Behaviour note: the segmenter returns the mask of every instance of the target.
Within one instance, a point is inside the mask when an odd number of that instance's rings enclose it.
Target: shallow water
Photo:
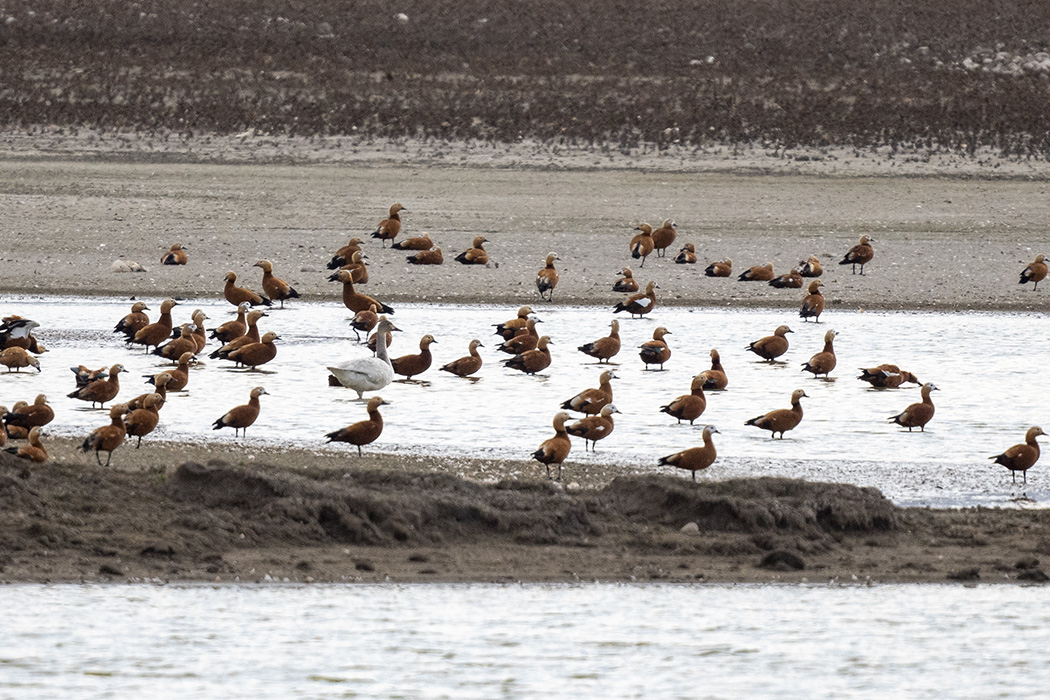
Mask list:
[[[4,633],[0,638],[0,696],[24,699],[63,697],[215,697],[287,698],[292,697],[444,698],[809,697],[1045,697],[1050,668],[1042,659],[1050,636],[1050,589],[1011,586],[645,585],[575,585],[143,586],[92,585],[50,586],[17,585],[0,588]]]
[[[820,325],[802,323],[793,311],[659,307],[651,319],[620,318],[623,343],[614,389],[618,409],[615,432],[591,455],[576,441],[565,471],[570,482],[572,462],[625,464],[642,472],[658,472],[658,457],[700,443],[701,422],[717,425],[719,458],[706,478],[775,475],[876,486],[898,503],[942,505],[1034,505],[1050,500],[1050,481],[1041,463],[1031,470],[1027,487],[1011,483],[1010,473],[987,459],[1021,440],[1028,426],[1046,423],[1044,377],[1034,359],[1045,355],[1044,314],[862,312],[828,311]],[[552,336],[553,365],[535,378],[502,367],[492,326],[513,316],[516,309],[490,306],[400,305],[392,318],[403,332],[395,334],[392,357],[417,351],[418,338],[429,332],[436,337],[434,367],[415,382],[398,381],[383,390],[385,429],[369,450],[525,459],[552,433],[551,420],[562,402],[596,382],[603,368],[575,348],[607,333],[613,314],[605,308],[536,305],[542,333]],[[348,314],[339,302],[301,303],[271,312],[259,327],[280,333],[278,357],[257,373],[233,369],[229,363],[207,359],[193,371],[188,391],[171,396],[156,434],[160,439],[235,441],[231,430],[212,432],[210,424],[232,406],[245,402],[251,386],[266,386],[261,416],[249,432],[248,442],[348,451],[345,445],[324,446],[324,434],[365,417],[363,404],[350,389],[328,387],[325,366],[366,354],[347,325]],[[131,306],[124,299],[8,298],[0,306],[4,315],[16,313],[42,323],[37,335],[51,350],[40,358],[44,372],[0,375],[0,401],[7,405],[46,392],[57,410],[51,432],[79,436],[108,421],[105,412],[64,396],[75,387],[68,366],[125,364],[120,401],[149,389],[140,378],[169,366],[155,356],[128,349],[109,331]],[[892,362],[941,388],[933,396],[938,412],[925,433],[902,431],[885,420],[919,398],[918,387],[876,391],[857,379],[857,368]],[[730,379],[729,391],[708,394],[708,409],[695,426],[681,425],[658,409],[688,390],[691,376],[709,367],[709,349],[718,348]],[[790,392],[804,387],[804,421],[782,441],[744,423],[747,419],[789,404]],[[784,364],[767,365],[743,348],[785,322],[795,330]],[[636,350],[660,324],[669,328],[672,356],[664,371],[645,371]],[[833,328],[841,333],[835,344],[839,363],[829,382],[800,371],[800,364],[822,349],[824,332]],[[485,365],[474,381],[437,371],[438,366],[466,354],[466,345],[474,336],[482,340]],[[174,311],[175,324],[186,322],[193,308],[204,308],[210,328],[233,318],[232,307],[220,300],[181,303]],[[522,476],[540,476],[540,466]],[[156,310],[160,300],[144,299]]]

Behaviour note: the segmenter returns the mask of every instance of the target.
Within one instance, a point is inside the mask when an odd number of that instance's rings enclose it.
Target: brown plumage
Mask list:
[[[551,362],[551,355],[548,345],[552,344],[548,336],[543,336],[538,339],[537,347],[504,361],[504,365],[512,369],[518,370],[528,374],[535,374],[547,368]]]
[[[566,428],[566,432],[571,435],[584,438],[586,452],[589,441],[591,451],[595,450],[596,442],[609,436],[615,428],[612,413],[619,413],[618,409],[612,404],[606,404],[600,411],[599,415],[588,416],[573,423]]]
[[[18,347],[36,354],[46,352],[46,348],[39,344],[36,338],[32,335],[32,331],[40,326],[38,322],[16,315],[11,315],[0,320],[0,350],[12,347]]]
[[[477,347],[483,347],[479,340],[475,339],[469,343],[468,349],[469,355],[465,356],[446,364],[439,369],[461,377],[466,377],[479,371],[482,366],[483,362],[481,357],[477,351]]]
[[[375,355],[378,349],[378,330],[369,336],[365,344],[368,349]],[[388,331],[385,335],[386,344],[388,349],[392,347],[393,335]]]
[[[939,389],[933,383],[925,383],[921,389],[922,402],[912,404],[898,414],[887,419],[903,427],[907,427],[909,432],[916,426],[924,433],[924,427],[934,416],[935,408],[930,396],[931,392]]]
[[[433,361],[430,345],[437,342],[432,335],[428,334],[422,337],[419,343],[420,353],[406,355],[390,360],[394,373],[410,379],[414,376],[421,374],[429,369]]]
[[[267,306],[271,306],[272,302],[268,299],[244,287],[240,287],[235,284],[237,277],[236,273],[232,271],[228,271],[224,276],[225,284],[223,292],[226,300],[235,306],[239,306],[242,302],[248,302],[252,307],[262,305]]]
[[[553,424],[555,435],[541,443],[540,447],[532,454],[533,458],[546,466],[548,479],[551,479],[550,465],[557,465],[557,480],[561,479],[562,464],[567,457],[571,449],[571,441],[565,427],[565,423],[569,418],[569,414],[563,411],[554,415]]]
[[[461,264],[484,265],[490,261],[487,252],[482,246],[488,240],[483,236],[476,236],[473,240],[472,247],[456,256],[455,260]]]
[[[28,444],[18,447],[10,447],[6,451],[20,458],[29,460],[35,463],[42,463],[46,462],[48,458],[48,454],[41,440],[41,428],[37,426],[30,429],[27,436]]]
[[[80,387],[97,380],[105,378],[108,374],[108,368],[105,367],[93,370],[83,365],[78,365],[69,369],[74,372],[76,379],[76,386]]]
[[[670,219],[664,219],[660,227],[652,231],[651,236],[653,241],[653,245],[658,257],[665,257],[667,248],[673,244],[677,236],[676,227],[676,223]]]
[[[184,249],[183,245],[179,243],[175,243],[171,247],[162,257],[161,262],[164,265],[185,265],[188,261],[188,256]]]
[[[33,403],[19,402],[11,412],[0,413],[0,417],[8,428],[13,427],[19,427],[26,430],[47,425],[54,419],[54,412],[52,408],[47,402],[46,394],[38,394]]]
[[[697,257],[695,253],[695,246],[691,243],[686,243],[680,250],[674,261],[677,264],[695,264],[697,261]]]
[[[242,302],[238,307],[237,316],[235,320],[224,323],[211,331],[211,337],[218,339],[220,343],[224,344],[236,338],[243,336],[247,331],[246,315],[250,308],[249,302]]]
[[[706,381],[704,385],[705,390],[709,390],[721,391],[726,389],[728,385],[728,379],[720,360],[720,355],[716,349],[710,350],[711,364],[711,369],[706,372]]]
[[[644,294],[635,294],[629,297],[624,301],[616,304],[614,308],[614,313],[618,313],[622,311],[626,311],[633,317],[639,317],[650,312],[655,308],[657,299],[654,290],[660,287],[654,282],[651,281],[646,284],[646,290]]]
[[[129,408],[129,412],[125,417],[126,434],[138,438],[136,449],[140,448],[142,437],[152,432],[157,426],[159,422],[159,410],[165,401],[159,393],[154,393],[146,396],[139,408]]]
[[[536,329],[536,324],[542,322],[537,319],[530,318],[526,320],[525,327],[518,332],[514,337],[497,346],[497,350],[513,355],[517,355],[534,349],[538,346],[539,335]]]
[[[150,308],[144,302],[138,301],[131,306],[131,312],[124,316],[116,325],[113,330],[113,333],[122,333],[125,337],[127,342],[131,342],[137,332],[149,324],[149,318],[144,312]]]
[[[705,269],[705,275],[709,277],[730,277],[732,274],[732,260],[728,258],[721,261],[717,261],[710,264]]]
[[[760,266],[753,266],[739,275],[738,281],[769,281],[773,280],[775,276],[772,262],[768,262]]]
[[[778,288],[802,288],[803,284],[803,279],[798,269],[793,268],[789,273],[778,276],[769,281],[769,285]]]
[[[94,381],[78,388],[66,396],[91,402],[93,409],[96,403],[101,405],[115,398],[120,391],[118,375],[125,370],[122,364],[114,364],[108,371],[108,379]]]
[[[250,344],[260,342],[260,334],[257,326],[258,320],[268,315],[260,310],[253,310],[246,315],[247,329],[245,335],[235,338],[213,352],[208,356],[212,359],[227,359],[229,354],[235,350]]]
[[[560,259],[556,253],[551,252],[547,255],[544,268],[537,273],[536,285],[541,297],[549,301],[552,301],[553,292],[557,285],[559,280],[559,276],[553,262]]]
[[[579,346],[578,350],[591,357],[598,359],[600,363],[604,362],[606,363],[620,351],[621,343],[619,333],[619,322],[614,319],[610,324],[611,329],[609,335],[589,343]]]
[[[383,242],[383,247],[386,247],[386,241],[395,239],[401,229],[401,223],[400,212],[407,211],[400,203],[395,203],[390,207],[388,218],[381,220],[375,230],[371,233],[371,237],[379,239]]]
[[[361,251],[361,239],[354,237],[349,240],[348,244],[338,249],[327,265],[327,269],[335,270],[345,265],[352,260],[353,253]]]
[[[996,463],[1005,467],[1011,471],[1013,483],[1016,483],[1016,475],[1018,471],[1022,472],[1025,485],[1027,481],[1026,472],[1038,461],[1040,454],[1040,447],[1036,440],[1037,436],[1046,435],[1039,426],[1033,426],[1028,429],[1025,436],[1025,444],[1015,444],[1003,453],[989,458]]]
[[[802,277],[811,278],[821,277],[823,270],[820,261],[816,256],[811,256],[804,261],[800,261],[799,266],[799,271]]]
[[[1048,272],[1048,265],[1044,262],[1045,258],[1044,254],[1039,254],[1032,263],[1029,264],[1020,274],[1019,284],[1025,284],[1028,282],[1034,282],[1033,290],[1037,290],[1038,283],[1046,277]]]
[[[906,382],[922,384],[914,374],[901,370],[898,366],[891,364],[882,364],[871,368],[860,368],[862,374],[857,378],[868,382],[875,388],[896,388]]]
[[[370,304],[368,309],[357,312],[351,321],[350,326],[355,332],[358,342],[361,340],[360,333],[363,332],[367,334],[375,327],[378,322],[377,306],[374,304]]]
[[[439,265],[443,264],[443,255],[441,247],[436,247],[431,250],[421,251],[406,257],[406,261],[411,264],[418,265]]]
[[[153,382],[154,386],[154,390],[140,395],[127,402],[128,410],[133,411],[146,407],[147,400],[154,396],[158,396],[160,401],[155,404],[155,409],[159,412],[166,402],[166,396],[172,377],[169,372],[162,372],[155,377]]]
[[[793,332],[787,325],[781,325],[775,330],[773,335],[762,338],[749,344],[746,349],[751,351],[768,361],[772,362],[776,358],[786,353],[789,347],[789,343],[785,334]]]
[[[213,430],[218,430],[224,427],[233,427],[235,431],[235,438],[240,430],[242,436],[246,435],[246,429],[252,425],[258,417],[260,412],[260,396],[268,393],[262,386],[251,388],[248,404],[236,406],[213,423]]]
[[[355,284],[366,284],[370,280],[367,264],[365,263],[366,257],[362,251],[355,251],[347,264],[338,268],[349,271],[351,275],[351,281]],[[337,273],[333,273],[328,279],[335,282]]]
[[[279,301],[281,309],[285,300],[300,297],[299,293],[290,285],[287,282],[273,275],[273,265],[271,261],[267,260],[259,260],[254,266],[261,268],[263,272],[262,283],[262,288],[267,297],[272,301]]]
[[[640,347],[640,351],[639,355],[648,370],[650,365],[655,364],[659,364],[662,371],[663,365],[671,357],[671,352],[664,338],[667,335],[672,333],[662,326],[654,330],[653,339],[644,343]]]
[[[702,434],[704,446],[691,448],[660,458],[657,464],[672,466],[676,468],[690,471],[694,482],[696,481],[696,472],[707,468],[715,461],[717,454],[711,435],[720,432],[713,426],[704,426]]]
[[[271,331],[263,335],[259,343],[252,343],[236,349],[228,353],[225,359],[231,360],[241,365],[247,366],[254,370],[258,367],[272,360],[277,355],[277,348],[274,341],[281,338],[276,333]]]
[[[155,347],[159,346],[170,337],[173,327],[171,315],[171,311],[178,303],[172,299],[165,299],[160,305],[160,314],[156,322],[151,323],[138,330],[128,342],[144,346],[147,355],[151,346]]]
[[[362,454],[362,446],[373,442],[381,435],[383,428],[383,420],[378,408],[387,403],[380,397],[376,396],[369,399],[366,409],[368,414],[368,419],[354,423],[342,429],[326,434],[326,442],[345,442],[356,446],[360,457]]]
[[[393,314],[394,310],[390,307],[369,296],[355,292],[351,274],[348,270],[339,270],[330,280],[339,282],[343,284],[342,299],[345,307],[355,313],[369,309],[373,304],[379,312]]]
[[[7,366],[10,373],[12,371],[19,372],[22,367],[32,367],[41,372],[39,361],[26,350],[17,346],[12,346],[0,351],[0,364]]]
[[[493,325],[496,329],[495,334],[500,335],[505,340],[509,340],[515,336],[519,330],[526,327],[529,315],[533,313],[532,307],[526,305],[519,308],[515,318],[500,324]]]
[[[660,411],[668,414],[676,418],[679,424],[684,420],[688,420],[691,425],[694,423],[695,419],[701,416],[705,410],[707,404],[704,392],[704,386],[707,380],[706,372],[702,372],[691,379],[690,393],[678,397],[667,405],[661,407]]]
[[[599,376],[599,387],[586,389],[561,404],[561,408],[572,410],[590,415],[598,414],[603,407],[613,402],[613,392],[610,380],[618,378],[612,370],[606,370]]]
[[[8,427],[5,422],[5,418],[8,413],[7,407],[0,405],[0,447],[3,447],[7,442],[9,435]],[[23,407],[28,404],[24,401],[20,401],[15,404],[15,408]],[[16,432],[20,433],[25,430],[17,427]]]
[[[644,264],[647,256],[653,252],[655,245],[652,236],[652,227],[647,223],[641,223],[634,229],[641,232],[633,237],[630,242],[629,248],[632,258],[642,260],[640,267],[644,269]]]
[[[625,267],[618,273],[623,279],[617,279],[613,285],[612,291],[624,293],[636,293],[639,289],[638,283],[633,276],[633,271],[629,268]]]
[[[391,249],[401,250],[424,251],[430,250],[433,246],[433,243],[428,232],[423,232],[420,236],[409,238],[402,241],[396,242],[391,245]]]
[[[195,324],[190,323],[180,326],[179,336],[160,346],[159,346],[151,353],[157,355],[176,363],[183,353],[188,352],[196,354],[198,350],[197,340],[194,337],[194,332],[196,328]]]
[[[157,386],[161,376],[167,375],[166,388],[167,391],[181,391],[188,385],[189,377],[189,367],[190,363],[195,361],[193,353],[185,352],[179,359],[179,363],[177,367],[155,375],[147,375],[147,383]]]
[[[864,275],[864,265],[869,262],[873,257],[874,252],[870,243],[875,242],[866,235],[861,237],[859,243],[848,251],[844,257],[839,263],[841,265],[852,264],[853,274],[857,274],[856,266],[860,264],[860,274]]]
[[[803,363],[802,371],[807,371],[813,373],[815,377],[823,374],[827,378],[830,372],[835,368],[837,361],[834,351],[833,342],[838,333],[834,330],[830,330],[825,333],[824,340],[824,346],[822,351],[812,356],[808,362]]]
[[[802,389],[796,389],[791,396],[791,409],[777,409],[747,421],[744,425],[752,425],[771,432],[771,439],[775,437],[777,432],[780,432],[780,439],[783,439],[784,432],[794,429],[802,420],[803,412],[800,399],[804,397],[808,397]]]
[[[819,324],[819,315],[823,312],[825,305],[825,299],[819,288],[824,284],[819,280],[814,280],[809,284],[808,293],[803,299],[800,310],[800,315],[805,321],[812,317]]]
[[[98,464],[102,465],[99,454],[102,450],[108,452],[105,466],[109,467],[113,451],[123,444],[126,434],[126,428],[123,418],[127,410],[127,404],[117,404],[111,407],[109,414],[111,420],[110,424],[95,429],[84,441],[81,446],[83,452],[94,450]],[[91,386],[101,383],[96,381]]]

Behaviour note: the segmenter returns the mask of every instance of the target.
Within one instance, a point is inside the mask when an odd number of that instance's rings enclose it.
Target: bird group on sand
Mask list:
[[[211,341],[209,358],[227,361],[250,374],[278,357],[281,337],[276,330],[258,328],[260,322],[301,297],[294,287],[274,273],[280,261],[260,259],[251,266],[261,268],[260,292],[239,284],[235,269],[224,274],[221,295],[233,308],[234,318],[209,329],[210,317],[199,309],[175,324],[176,299],[161,300],[153,321],[149,304],[136,300],[113,328],[113,334],[130,349],[137,347],[172,364],[145,376],[152,389],[118,403],[125,366],[119,361],[97,368],[73,366],[76,385],[67,397],[108,411],[108,422],[92,431],[81,443],[83,452],[94,452],[98,465],[111,466],[114,452],[130,437],[137,447],[161,425],[163,409],[173,393],[186,391],[194,367]],[[431,346],[443,347],[433,333],[422,333],[415,351],[391,358],[394,308],[358,288],[371,282],[363,237],[380,240],[380,248],[404,253],[408,265],[435,266],[444,264],[442,248],[428,232],[402,237],[404,206],[395,202],[367,236],[351,238],[328,258],[329,280],[340,284],[342,305],[353,315],[349,322],[358,344],[371,348],[357,357],[328,366],[328,385],[348,388],[367,404],[362,419],[323,435],[327,443],[343,442],[356,447],[358,455],[382,437],[384,422],[379,409],[388,403],[375,394],[395,381],[414,382],[436,365]],[[560,404],[552,419],[554,435],[544,440],[531,456],[546,468],[547,478],[560,479],[574,439],[582,439],[587,453],[614,433],[616,414],[623,415],[613,401],[613,384],[619,372],[662,371],[673,355],[669,340],[672,330],[660,324],[638,348],[639,360],[613,365],[622,348],[620,317],[610,319],[608,334],[575,346],[602,368],[595,386],[583,389]],[[693,374],[687,391],[658,408],[678,423],[701,426],[700,444],[659,458],[658,464],[689,472],[691,477],[715,464],[717,453],[713,436],[721,432],[712,424],[697,423],[708,416],[708,392],[727,392],[730,382],[717,349],[710,349],[711,367]],[[777,275],[771,262],[753,265],[735,274],[731,258],[712,261],[703,268],[706,277],[732,277],[744,282],[765,282],[776,289],[806,289],[798,311],[803,323],[820,323],[826,308],[821,258],[808,255],[787,272]],[[508,355],[501,363],[506,370],[535,376],[553,367],[555,339],[536,328],[542,321],[527,303],[510,319],[493,325],[501,341],[494,349]],[[21,400],[10,410],[0,406],[0,448],[38,464],[48,460],[44,429],[56,415],[44,394],[31,401]],[[637,281],[631,267],[622,266],[611,286],[610,310],[634,320],[652,318],[658,306],[658,261]],[[47,350],[34,337],[38,322],[10,315],[0,323],[0,362],[13,374],[28,368],[45,372],[38,357]],[[649,257],[664,259],[678,238],[678,223],[666,217],[657,228],[643,221],[636,226],[624,256],[643,270]],[[801,388],[791,391],[789,407],[776,407],[743,423],[780,439],[803,424],[803,400],[811,395]],[[228,409],[212,423],[212,429],[233,428],[235,438],[244,438],[263,412],[264,386],[245,386],[247,402]],[[1041,428],[1032,426],[1022,442],[990,458],[1027,482],[1027,471],[1039,460]],[[937,385],[921,383],[920,400],[887,419],[902,430],[924,432],[936,412],[931,396]],[[792,328],[784,324],[744,348],[766,363],[783,366]],[[438,366],[440,371],[476,382],[485,367],[481,339],[470,339],[464,355]],[[860,369],[859,379],[878,389],[895,389],[920,379],[897,365],[888,363]],[[823,334],[824,346],[801,365],[803,371],[828,381],[838,365],[834,345],[839,332],[829,329]],[[534,281],[539,298],[551,305],[560,280],[558,252],[547,253]],[[875,258],[872,238],[863,234],[838,263],[860,276]],[[489,265],[488,238],[478,234],[453,260],[463,265]],[[1021,273],[1019,282],[1036,290],[1048,271],[1044,255],[1038,255]],[[160,257],[163,265],[193,267],[184,245],[175,243]],[[699,262],[696,243],[684,242],[672,259],[675,265],[693,265]],[[6,447],[11,440],[25,443]]]

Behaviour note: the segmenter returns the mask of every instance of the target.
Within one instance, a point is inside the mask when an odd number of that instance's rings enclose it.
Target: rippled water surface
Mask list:
[[[1009,586],[726,586],[592,585],[186,586],[5,586],[0,591],[4,633],[0,638],[0,698],[109,697],[623,698],[858,697],[1044,697],[1050,682],[1050,666],[1043,660],[1050,637],[1050,589]]]
[[[616,359],[615,403],[620,410],[615,431],[592,456],[576,441],[567,464],[567,480],[574,462],[615,462],[654,472],[658,457],[700,443],[700,423],[716,424],[719,457],[708,478],[767,474],[877,486],[898,503],[944,505],[994,504],[1041,503],[1050,498],[1050,478],[1041,463],[1031,470],[1027,487],[1011,485],[1010,474],[987,459],[1021,440],[1029,425],[1049,425],[1042,358],[1047,354],[1046,314],[827,312],[821,325],[804,324],[793,311],[659,307],[650,318],[634,320],[620,316],[623,349]],[[602,369],[575,348],[607,333],[613,314],[606,308],[535,305],[543,332],[553,339],[553,365],[535,378],[502,367],[491,326],[514,316],[514,307],[401,304],[392,318],[404,332],[395,335],[392,356],[416,352],[419,338],[428,332],[436,337],[434,368],[414,382],[397,382],[383,390],[385,430],[370,450],[526,459],[551,432],[551,419],[563,401],[596,383]],[[323,434],[365,417],[363,405],[351,390],[328,387],[326,366],[366,354],[347,325],[348,314],[339,302],[297,304],[271,312],[259,328],[280,333],[278,357],[257,373],[231,369],[228,363],[208,359],[193,371],[188,391],[173,396],[164,410],[158,438],[233,441],[232,431],[213,432],[210,424],[232,406],[245,402],[251,386],[266,386],[261,417],[248,432],[248,442],[323,447]],[[0,402],[8,404],[46,392],[56,407],[55,433],[81,435],[107,421],[105,412],[64,396],[75,386],[68,366],[125,364],[121,401],[148,389],[141,379],[166,367],[159,358],[128,349],[109,331],[131,306],[124,299],[5,298],[0,308],[41,322],[37,335],[51,350],[42,356],[43,374],[0,375]],[[900,431],[885,419],[921,398],[914,384],[898,390],[873,390],[857,379],[857,368],[892,362],[937,385],[937,412],[926,433]],[[691,376],[709,367],[709,349],[718,348],[730,379],[729,391],[708,394],[708,409],[695,426],[680,425],[658,409],[688,390]],[[804,387],[804,421],[781,442],[743,422],[789,402],[790,392]],[[767,365],[743,348],[785,322],[795,330],[783,364]],[[636,351],[659,324],[668,328],[672,356],[664,371],[645,371]],[[824,332],[833,328],[841,333],[836,342],[838,365],[829,382],[800,371],[801,363],[822,349]],[[437,371],[437,366],[462,356],[474,336],[482,340],[485,365],[474,381]],[[194,307],[206,310],[209,328],[232,319],[232,307],[220,300],[181,303],[174,311],[175,324],[187,322]],[[156,310],[160,300],[145,299]]]

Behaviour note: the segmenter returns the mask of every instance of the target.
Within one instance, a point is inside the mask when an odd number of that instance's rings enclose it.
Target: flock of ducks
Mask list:
[[[260,259],[262,295],[238,284],[233,270],[224,275],[223,298],[236,308],[236,318],[206,332],[207,315],[197,309],[187,322],[175,327],[171,312],[179,303],[169,298],[160,303],[156,320],[150,321],[147,304],[138,300],[112,330],[131,348],[139,347],[176,365],[149,378],[153,390],[109,408],[109,423],[92,431],[82,442],[82,451],[107,454],[106,466],[128,437],[137,438],[136,448],[158,425],[168,391],[183,391],[189,382],[190,368],[211,340],[220,344],[208,357],[253,370],[276,358],[280,336],[272,331],[261,333],[258,325],[266,310],[301,296],[292,286],[274,275],[273,262]],[[330,281],[342,284],[342,304],[354,315],[349,325],[374,353],[328,367],[330,385],[350,388],[360,399],[387,386],[399,376],[410,380],[433,367],[432,345],[438,342],[431,334],[421,337],[418,353],[390,358],[391,333],[401,330],[388,318],[395,309],[356,288],[370,281],[361,239],[353,238],[329,260]],[[559,479],[572,447],[571,437],[583,438],[585,452],[614,431],[612,380],[618,378],[612,366],[601,374],[598,387],[582,391],[563,403],[553,419],[554,433],[531,456],[546,467],[548,478]],[[527,304],[512,319],[495,325],[504,367],[532,375],[551,366],[553,339],[536,331],[539,320]],[[49,458],[40,431],[54,419],[54,412],[43,393],[31,403],[19,400],[11,411],[0,406],[0,447],[12,439],[26,442],[6,451],[40,464]],[[811,278],[798,312],[803,321],[819,323],[825,308],[821,261],[813,255],[786,274],[775,276],[772,263],[753,266],[739,274],[738,280],[766,282],[777,288],[800,288]],[[43,372],[36,355],[47,351],[33,335],[37,322],[9,315],[0,326],[0,362],[12,373],[28,368]],[[668,402],[659,411],[692,425],[707,409],[706,391],[726,391],[729,382],[717,350],[711,349],[711,368],[693,377],[689,393]],[[412,265],[441,265],[445,258],[428,234],[397,240],[406,208],[395,202],[370,236],[393,250],[414,252],[405,259]],[[118,362],[104,368],[72,367],[77,385],[67,397],[103,407],[117,398],[124,366]],[[642,292],[631,268],[624,267],[610,291],[627,295],[612,307],[613,314],[624,312],[631,318],[643,318],[657,308],[659,284],[648,280]],[[358,454],[383,434],[382,397],[371,396],[366,403],[367,418],[326,434],[326,442],[343,442],[357,447]],[[677,224],[669,218],[656,229],[642,222],[628,244],[628,254],[643,267],[650,254],[662,259],[677,237]],[[660,458],[658,463],[695,474],[711,466],[718,456],[712,436],[720,432],[712,425],[702,427],[702,444]],[[781,438],[802,422],[804,389],[794,390],[788,407],[771,410],[744,423]],[[265,387],[255,386],[248,391],[248,403],[233,407],[213,422],[213,429],[233,428],[235,437],[243,437],[259,416]],[[1023,442],[990,459],[1023,477],[1039,458],[1040,427],[1030,427]],[[924,430],[936,411],[930,395],[938,387],[928,382],[921,387],[921,400],[888,419],[903,428]],[[659,326],[638,351],[644,368],[661,370],[672,355],[667,327]],[[577,350],[607,366],[621,352],[620,321],[613,318],[608,335],[579,346]],[[745,349],[772,364],[788,351],[790,327],[782,324],[769,335],[750,343]],[[863,369],[859,378],[877,388],[892,389],[919,379],[891,363]],[[802,370],[827,379],[836,366],[834,329],[825,332],[823,349],[802,365]],[[540,299],[551,302],[559,281],[557,253],[550,252],[534,279]],[[463,378],[481,371],[480,340],[472,339],[466,355],[438,369]],[[861,275],[874,257],[873,240],[864,235],[839,261]],[[464,266],[489,263],[483,235],[453,259]],[[1019,283],[1038,285],[1049,272],[1041,254],[1021,272]],[[186,265],[190,261],[183,245],[175,244],[161,258],[162,265]],[[712,262],[705,269],[706,276],[729,277],[734,273],[731,259]],[[686,242],[673,259],[675,264],[697,264],[695,246]],[[570,411],[584,416],[572,422]]]

